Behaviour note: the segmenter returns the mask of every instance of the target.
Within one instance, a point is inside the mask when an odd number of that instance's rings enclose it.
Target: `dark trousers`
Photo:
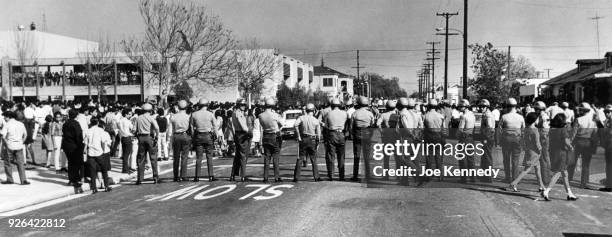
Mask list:
[[[328,139],[329,157],[326,156],[326,165],[329,179],[333,177],[334,165],[334,159],[337,159],[338,164],[339,178],[344,180],[345,172],[344,164],[345,162],[345,137],[343,132],[337,131],[330,131]]]
[[[425,143],[427,151],[426,156],[425,164],[426,168],[431,169],[435,165],[437,169],[443,169],[442,164],[443,163],[442,159],[442,155],[443,149],[438,149],[438,147],[444,147],[444,141],[442,137],[442,132],[433,132],[427,131],[425,135]],[[434,144],[440,146],[428,146],[428,144]]]
[[[9,182],[14,182],[12,175],[12,164],[15,164],[17,166],[19,177],[21,182],[27,181],[23,160],[23,150],[11,150],[7,148],[6,149],[2,150],[5,150],[7,154],[3,154],[4,167],[6,176],[6,181]]]
[[[88,156],[88,158],[86,164],[88,167],[90,182],[90,189],[93,190],[97,190],[96,182],[97,178],[97,173],[100,172],[102,173],[104,187],[107,188],[109,187],[108,178],[108,170],[106,169],[106,165],[103,164],[106,162],[105,159],[109,159],[109,154],[105,154],[101,156]]]
[[[72,183],[74,187],[81,187],[81,181],[83,177],[84,173],[83,149],[76,149],[72,150],[64,150],[68,161],[68,174],[69,182]]]
[[[138,181],[142,181],[144,178],[144,171],[146,162],[147,154],[149,155],[150,159],[151,166],[154,178],[158,178],[157,163],[157,156],[155,146],[153,139],[150,135],[138,135],[138,153],[137,157],[138,175]]]
[[[210,177],[214,176],[213,164],[212,155],[214,148],[214,146],[211,134],[208,132],[203,133],[197,133],[193,142],[196,152],[196,163],[195,176],[197,179],[200,175],[202,159],[205,154],[206,156],[208,172],[208,176]]]
[[[236,148],[234,159],[233,161],[232,172],[231,176],[237,176],[239,175],[244,178],[246,174],[247,156],[247,152],[249,148],[249,138],[248,133],[244,132],[236,132],[234,136],[234,141]]]
[[[268,180],[269,166],[271,158],[272,159],[274,168],[274,174],[275,180],[280,178],[279,160],[280,154],[280,150],[282,139],[279,134],[272,133],[270,134],[264,134],[262,138],[262,142],[264,150],[264,181]]]
[[[128,173],[130,169],[134,168],[135,167],[130,167],[130,163],[129,160],[133,151],[132,150],[133,140],[132,142],[132,137],[122,137],[120,140],[122,147],[122,173]]]
[[[367,156],[370,154],[369,148],[368,139],[370,139],[371,134],[368,132],[367,128],[358,128],[353,131],[353,148],[354,158],[353,173],[352,178],[358,178],[360,165],[360,161],[363,157],[365,167],[366,178],[369,178],[369,161]]]
[[[481,157],[480,167],[483,169],[486,169],[494,164],[492,163],[493,159],[494,139],[487,139],[486,142],[487,143],[483,142],[483,147],[484,153]],[[492,177],[488,176],[483,176],[479,179],[484,182],[490,182],[492,181]]]
[[[606,180],[605,187],[610,188],[612,188],[612,141],[607,141],[608,143],[605,150],[605,161]]]
[[[590,164],[593,152],[591,144],[591,140],[588,138],[576,138],[574,142],[575,151],[574,154],[574,161],[568,165],[568,176],[570,181],[572,180],[574,175],[578,158],[582,158],[581,179],[581,186],[585,186],[588,184],[590,171]]]
[[[316,153],[316,144],[314,137],[306,135],[302,136],[302,140],[299,145],[300,145],[301,154],[304,156],[298,156],[298,160],[296,161],[296,165],[294,169],[294,179],[299,180],[302,164],[302,159],[306,159],[306,157],[309,157],[313,168],[313,176],[315,180],[319,179],[318,167]]]
[[[175,179],[182,178],[186,178],[187,172],[188,159],[189,149],[190,151],[191,138],[185,133],[180,134],[175,134],[172,142],[173,154],[173,174]]]
[[[519,166],[520,162],[520,156],[521,150],[520,137],[516,135],[508,134],[503,134],[502,143],[503,163],[505,175],[505,181],[510,182],[518,177],[520,170]]]
[[[119,144],[123,144],[123,139],[118,135],[119,134],[110,137],[113,139],[111,147],[111,154],[110,152],[111,157],[115,157],[118,149]],[[123,145],[122,146],[122,152],[123,150]],[[108,126],[110,126],[109,124]]]

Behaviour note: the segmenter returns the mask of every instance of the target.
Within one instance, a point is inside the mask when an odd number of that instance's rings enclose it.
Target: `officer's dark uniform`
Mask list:
[[[318,173],[318,169],[316,153],[316,144],[321,135],[320,123],[313,115],[314,110],[315,108],[313,104],[308,104],[306,108],[307,114],[300,116],[297,120],[295,124],[296,132],[298,137],[300,149],[302,152],[303,156],[299,156],[294,170],[294,182],[300,181],[299,180],[301,169],[301,159],[306,159],[306,157],[309,157],[313,168],[313,175],[315,182],[320,181],[320,178]]]
[[[375,119],[373,113],[367,110],[367,106],[369,103],[367,97],[359,97],[358,104],[359,108],[352,114],[351,123],[351,128],[353,143],[354,160],[352,181],[358,181],[359,170],[360,166],[360,159],[362,158],[367,159],[366,155],[370,154],[369,150],[370,144],[369,140],[371,136],[371,131],[367,130],[375,125]],[[366,163],[365,171],[366,173],[366,177],[369,177],[369,162],[366,160],[363,161]]]
[[[328,133],[329,159],[326,155],[326,163],[329,180],[332,180],[334,167],[334,156],[338,160],[339,180],[344,182],[345,170],[344,166],[345,152],[345,135],[348,118],[348,114],[344,111],[340,109],[340,101],[335,98],[332,102],[332,110],[328,112],[324,119]]]
[[[429,102],[428,108],[428,112],[423,116],[424,128],[424,141],[428,144],[435,144],[444,145],[444,140],[443,129],[445,129],[445,118],[442,114],[437,111],[438,107],[438,102],[434,99]],[[426,160],[426,168],[433,168],[433,164],[435,164],[437,169],[443,169],[443,162],[441,153],[442,149],[436,149],[434,145],[434,147],[427,146],[428,148]],[[441,180],[442,176],[439,177]]]
[[[208,101],[204,99],[201,99],[198,104],[203,107],[198,111],[192,113],[190,120],[191,127],[193,128],[193,144],[195,148],[197,158],[194,182],[198,182],[201,169],[202,156],[206,155],[208,171],[209,181],[215,181],[212,156],[214,148],[213,133],[217,130],[217,126],[215,122],[214,114],[207,110]]]
[[[252,135],[252,130],[248,127],[247,122],[245,111],[246,109],[246,105],[242,99],[237,101],[236,105],[238,108],[232,114],[231,125],[234,132],[234,141],[236,149],[232,168],[232,172],[230,177],[230,181],[234,181],[236,176],[241,175],[241,181],[246,181],[246,173],[247,157],[247,153],[249,149],[249,142]]]
[[[480,141],[483,143],[484,153],[481,157],[481,161],[480,164],[481,168],[485,169],[492,165],[493,157],[493,150],[495,142],[495,119],[490,109],[490,102],[484,98],[480,103],[480,107],[483,108],[480,130]],[[480,178],[482,182],[492,182],[492,178],[489,176],[483,176]]]
[[[187,103],[184,99],[178,102],[179,110],[177,113],[173,115],[170,121],[172,125],[173,133],[172,145],[173,151],[173,168],[174,180],[175,182],[186,181],[187,170],[188,160],[188,155],[191,143],[191,138],[188,133],[190,132],[190,127],[189,122],[190,116],[186,113]]]
[[[388,100],[385,106],[386,111],[379,116],[377,122],[376,127],[381,128],[381,139],[383,143],[393,143],[397,140],[400,140],[397,131],[400,117],[396,109],[396,101]],[[383,168],[388,169],[390,165],[390,160],[391,156],[385,155],[383,159]],[[399,168],[400,162],[396,162],[396,168]],[[384,179],[388,180],[390,176],[385,176]]]
[[[406,98],[400,98],[399,103],[399,108],[400,122],[399,120],[400,135],[402,140],[405,140],[410,143],[414,143],[421,140],[421,131],[420,131],[423,127],[422,119],[413,110],[415,105],[414,101],[412,101]],[[398,162],[403,166],[408,166],[413,168],[417,170],[417,175],[421,172],[418,164],[418,160],[413,160],[406,156],[396,156],[396,162]],[[401,176],[400,179],[400,185],[409,185],[409,180],[407,176]],[[414,177],[416,181],[418,177]]]
[[[274,101],[269,98],[266,102],[266,110],[258,116],[262,129],[262,143],[264,150],[264,177],[263,181],[268,183],[268,175],[270,159],[273,161],[274,170],[275,182],[282,182],[280,177],[279,160],[282,138],[280,134],[280,127],[282,127],[282,121],[280,115],[279,115],[271,110],[275,105]]]
[[[146,112],[136,118],[136,131],[138,139],[138,153],[137,157],[138,167],[138,176],[136,184],[140,184],[144,178],[144,171],[147,155],[148,153],[150,160],[151,166],[153,173],[154,184],[160,182],[158,174],[157,160],[157,156],[155,146],[155,139],[159,130],[156,120],[151,115],[152,106],[149,104],[144,104],[142,109]]]
[[[460,101],[459,107],[463,109],[463,113],[460,119],[458,130],[458,135],[459,142],[466,144],[473,144],[473,135],[475,124],[475,116],[471,111],[469,107],[469,101],[465,100]],[[473,156],[467,155],[462,159],[458,161],[460,169],[474,169],[474,161]],[[467,180],[467,176],[461,176],[461,181],[464,182]],[[475,177],[470,177],[471,181],[475,182]]]

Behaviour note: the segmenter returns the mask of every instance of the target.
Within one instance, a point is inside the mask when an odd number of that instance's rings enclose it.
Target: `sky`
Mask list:
[[[208,7],[211,14],[219,15],[227,27],[233,31],[239,40],[248,41],[255,38],[266,48],[279,48],[281,53],[319,66],[323,57],[325,65],[349,74],[356,74],[356,50],[360,50],[361,72],[375,72],[386,76],[400,78],[400,85],[409,92],[417,90],[417,72],[425,61],[428,41],[440,41],[441,59],[436,62],[436,82],[442,82],[444,73],[444,37],[436,35],[436,28],[444,27],[444,18],[436,16],[437,12],[458,12],[459,16],[450,17],[449,28],[463,30],[463,0],[209,0],[197,2]],[[549,76],[553,77],[573,68],[577,59],[588,58],[601,58],[607,50],[612,51],[612,1],[606,0],[469,0],[468,18],[468,43],[490,43],[504,50],[511,45],[511,54],[525,56],[540,71],[552,69]],[[138,11],[138,0],[3,0],[3,6],[0,10],[0,30],[10,30],[21,24],[27,26],[33,21],[42,29],[45,15],[47,31],[73,37],[94,40],[103,35],[118,41],[131,35],[143,33],[143,24]],[[448,75],[450,85],[459,82],[462,70],[462,37],[458,36],[449,36]],[[597,15],[603,17],[599,22],[600,54],[597,48],[596,22],[591,18]]]

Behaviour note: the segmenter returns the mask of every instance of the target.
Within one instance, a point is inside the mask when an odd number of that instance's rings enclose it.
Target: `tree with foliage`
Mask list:
[[[135,62],[142,62],[145,71],[155,76],[147,82],[149,86],[153,83],[159,83],[159,93],[161,98],[163,91],[173,90],[175,86],[191,80],[205,83],[213,87],[225,87],[234,83],[233,77],[236,53],[236,42],[230,30],[225,27],[218,16],[211,14],[210,10],[198,3],[190,1],[140,0],[139,5],[139,11],[144,23],[144,34],[140,36],[133,36],[122,41],[122,46],[129,57]]]
[[[305,105],[309,103],[312,103],[318,106],[325,104],[328,100],[328,94],[320,90],[312,92],[309,92],[300,87],[291,88],[286,85],[283,82],[278,88],[276,93],[277,103],[280,108],[287,108],[292,107],[297,108]]]
[[[266,79],[271,79],[280,62],[280,60],[275,53],[275,49],[261,49],[260,45],[256,40],[252,40],[241,49],[238,51],[236,59],[236,76],[238,79],[238,88],[243,98],[258,98],[263,88],[263,85]]]
[[[376,73],[368,72],[361,75],[361,80],[367,82],[371,82],[371,96],[374,98],[384,97],[385,98],[394,98],[407,97],[408,93],[403,89],[399,85],[399,77],[393,77],[390,79],[386,78],[382,75]],[[360,88],[356,88],[354,90],[356,91]]]
[[[495,48],[490,42],[484,45],[474,44],[469,46],[472,51],[473,59],[472,69],[474,70],[474,78],[470,80],[470,89],[474,92],[477,97],[481,99],[485,98],[491,101],[491,103],[501,103],[505,102],[507,98],[519,96],[519,90],[520,84],[509,80],[515,78],[531,78],[535,77],[535,69],[526,58],[520,56],[516,59],[510,58],[510,78],[507,77],[506,71],[508,67],[507,52]]]

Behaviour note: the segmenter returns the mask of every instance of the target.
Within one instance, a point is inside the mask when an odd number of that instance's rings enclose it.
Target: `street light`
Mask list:
[[[458,29],[452,28],[448,28],[448,30],[456,31],[457,32],[461,34],[463,38],[464,36],[464,32]],[[441,31],[445,31],[447,29],[443,27],[440,28],[436,28],[435,30],[439,32]]]

